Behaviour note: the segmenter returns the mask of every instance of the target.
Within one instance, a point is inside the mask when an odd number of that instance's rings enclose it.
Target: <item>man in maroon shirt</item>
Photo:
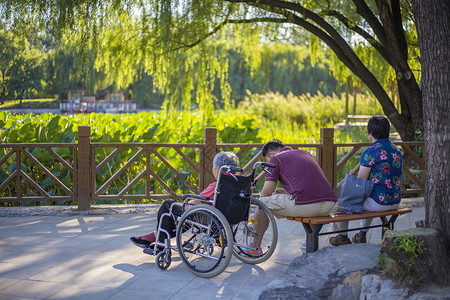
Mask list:
[[[270,163],[275,164],[275,168],[270,168],[263,187],[260,200],[268,206],[268,207],[277,218],[281,218],[289,216],[298,217],[309,217],[326,216],[336,211],[337,207],[337,198],[333,190],[320,167],[309,152],[302,150],[294,150],[289,147],[285,147],[280,140],[272,140],[264,145],[262,154]],[[256,230],[256,236],[252,245],[256,247],[260,245],[263,235],[267,228],[268,222],[266,215],[262,213],[254,217],[257,223]],[[280,182],[282,189],[276,189],[277,182]]]

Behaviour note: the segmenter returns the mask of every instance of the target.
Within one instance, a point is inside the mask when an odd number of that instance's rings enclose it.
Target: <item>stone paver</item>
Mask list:
[[[277,220],[279,229],[279,241],[277,249],[271,259],[259,265],[246,265],[233,257],[228,268],[222,274],[210,279],[200,278],[193,275],[181,261],[177,252],[173,253],[172,265],[165,271],[159,270],[154,262],[154,257],[143,254],[141,249],[129,242],[128,237],[147,233],[155,228],[156,220],[154,215],[146,214],[118,214],[114,215],[98,215],[7,217],[0,217],[0,299],[134,299],[187,299],[200,296],[204,299],[220,298],[229,299],[257,299],[261,291],[271,282],[285,272],[292,260],[302,254],[299,249],[300,242],[306,238],[301,223],[284,220]],[[424,207],[415,207],[412,214],[399,217],[396,224],[396,229],[405,229],[415,227],[414,222],[424,218]],[[378,227],[369,233],[369,243],[379,244],[381,231]],[[327,241],[330,236],[321,236],[320,247],[331,247]]]

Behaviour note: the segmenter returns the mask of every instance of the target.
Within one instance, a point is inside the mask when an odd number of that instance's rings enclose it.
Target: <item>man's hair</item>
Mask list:
[[[285,146],[283,144],[280,140],[274,139],[272,139],[272,140],[266,143],[263,148],[262,153],[263,157],[266,157],[267,153],[271,151],[278,151]]]
[[[368,122],[367,128],[368,134],[370,134],[377,140],[385,138],[389,138],[390,126],[390,124],[387,118],[383,116],[372,116],[370,120]]]
[[[223,151],[216,154],[213,160],[213,167],[219,167],[219,168],[224,165],[226,165],[237,166],[238,164],[237,156],[234,153],[230,152]]]

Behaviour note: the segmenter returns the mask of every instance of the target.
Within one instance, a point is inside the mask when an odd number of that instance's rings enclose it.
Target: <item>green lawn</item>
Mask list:
[[[47,98],[43,99],[26,99],[22,100],[22,108],[59,108],[59,102],[57,101],[53,98]],[[19,103],[21,102],[18,100],[7,100],[4,104],[0,104],[0,109],[13,109],[20,108]]]

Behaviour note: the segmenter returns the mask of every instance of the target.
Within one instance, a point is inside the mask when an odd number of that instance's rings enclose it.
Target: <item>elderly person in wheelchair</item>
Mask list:
[[[266,261],[275,250],[278,236],[276,222],[270,210],[260,201],[252,197],[252,192],[257,180],[256,171],[259,168],[266,172],[266,168],[275,166],[264,162],[256,162],[249,174],[243,175],[243,169],[237,167],[237,156],[230,152],[220,152],[213,159],[213,174],[217,181],[211,184],[199,195],[187,194],[182,197],[184,203],[172,201],[164,201],[158,213],[158,221],[157,230],[145,235],[130,238],[131,242],[144,249],[144,253],[156,256],[156,263],[160,269],[167,269],[171,262],[171,250],[178,251],[182,260],[195,275],[203,277],[212,277],[221,273],[228,265],[232,255],[245,263],[256,264]],[[258,224],[260,214],[265,216],[264,220],[270,220],[263,225],[266,229],[264,237],[258,237],[255,228]],[[176,237],[176,247],[170,245],[171,237]],[[258,247],[255,246],[254,240],[258,240]]]
[[[182,203],[170,200],[166,200],[161,206],[158,212],[157,220],[158,222],[156,228],[158,229],[160,220],[162,222],[161,227],[170,233],[171,237],[176,237],[176,221],[172,218],[160,218],[163,214],[172,212],[175,217],[181,217],[185,210],[191,206]],[[224,165],[237,166],[238,164],[236,155],[230,152],[226,152],[222,151],[215,155],[213,162],[213,174],[215,179],[217,180],[220,167]],[[151,246],[156,240],[157,230],[141,236],[131,237],[130,241],[136,245],[144,249],[144,253],[151,254]],[[202,191],[199,195],[211,200],[213,199],[217,181],[215,181]],[[190,204],[199,204],[203,203],[199,199],[194,199],[188,202]],[[164,234],[160,234],[159,241],[164,243],[165,236]]]

